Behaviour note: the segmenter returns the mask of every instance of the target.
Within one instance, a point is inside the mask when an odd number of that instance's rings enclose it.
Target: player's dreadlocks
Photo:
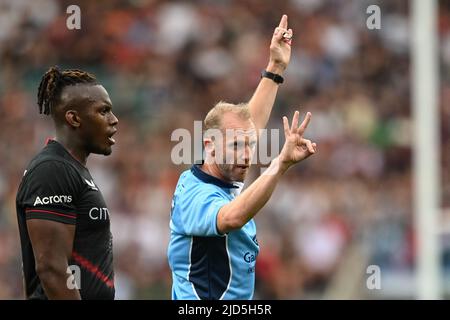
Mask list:
[[[38,91],[38,98],[39,112],[47,115],[50,114],[57,103],[62,89],[66,86],[80,84],[80,83],[97,84],[96,79],[94,75],[84,71],[76,69],[71,69],[60,71],[58,67],[51,67],[43,76],[40,83]]]

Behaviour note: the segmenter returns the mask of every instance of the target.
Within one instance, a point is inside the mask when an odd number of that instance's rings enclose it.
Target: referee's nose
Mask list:
[[[247,164],[251,161],[250,160],[252,153],[252,149],[248,141],[246,141],[243,154],[243,159],[245,164]]]

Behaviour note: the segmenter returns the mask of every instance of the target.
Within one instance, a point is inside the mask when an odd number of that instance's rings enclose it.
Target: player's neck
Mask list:
[[[63,135],[57,135],[55,141],[59,142],[71,155],[74,159],[78,161],[81,165],[86,166],[86,165],[88,154],[84,151],[82,149],[73,139],[69,139]]]

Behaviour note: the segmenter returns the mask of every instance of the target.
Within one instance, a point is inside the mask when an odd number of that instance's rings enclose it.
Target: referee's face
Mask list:
[[[83,92],[85,104],[80,113],[81,119],[80,134],[86,150],[89,153],[108,155],[112,153],[112,147],[115,143],[113,136],[117,132],[116,125],[118,124],[118,120],[112,111],[112,104],[109,95],[103,86],[99,85],[95,85],[91,86],[86,86],[84,93]]]
[[[237,115],[232,113],[228,113],[223,116],[222,120],[223,138],[222,143],[216,145],[216,155],[215,160],[223,178],[227,181],[232,182],[243,182],[249,170],[253,153],[257,138],[256,131],[253,122],[250,120],[243,120]],[[218,152],[219,147],[221,152]]]

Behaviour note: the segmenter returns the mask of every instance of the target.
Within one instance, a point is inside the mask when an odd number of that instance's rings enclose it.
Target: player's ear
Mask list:
[[[76,110],[67,110],[65,114],[65,119],[66,121],[71,127],[76,128],[80,127],[81,123],[81,120]]]

